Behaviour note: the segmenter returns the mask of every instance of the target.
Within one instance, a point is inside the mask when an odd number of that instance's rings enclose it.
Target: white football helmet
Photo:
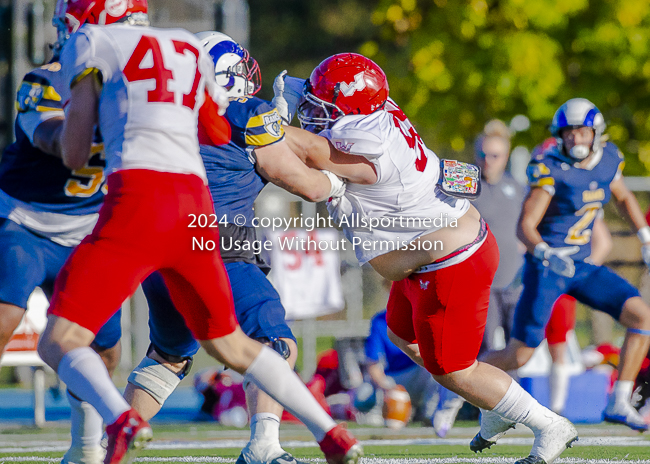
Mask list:
[[[563,142],[561,134],[562,130],[568,128],[574,128],[586,126],[592,128],[594,132],[594,138],[590,149],[584,146],[576,145],[567,155],[579,160],[586,158],[591,151],[596,152],[602,149],[601,144],[601,137],[606,127],[603,115],[595,105],[587,99],[581,98],[573,98],[564,103],[556,112],[553,118],[550,128],[551,134],[555,137],[558,144],[558,150],[563,151]]]
[[[258,64],[250,55],[248,51],[237,43],[230,37],[222,33],[213,31],[199,32],[196,35],[212,58],[215,65],[215,72],[216,82],[226,90],[229,98],[235,98],[255,95],[261,89],[261,75]]]

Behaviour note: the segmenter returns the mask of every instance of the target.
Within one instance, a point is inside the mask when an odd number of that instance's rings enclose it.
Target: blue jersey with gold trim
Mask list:
[[[226,111],[225,117],[231,125],[232,137],[228,144],[215,147],[201,144],[200,151],[206,169],[210,190],[213,198],[215,211],[220,219],[225,215],[228,221],[232,222],[234,217],[239,214],[245,217],[245,225],[238,221],[238,225],[252,226],[254,215],[254,201],[267,182],[255,169],[255,158],[253,152],[255,148],[270,145],[284,139],[284,134],[279,113],[270,103],[256,97],[232,100]]]
[[[103,200],[104,174],[105,163],[100,152],[93,156],[86,167],[73,171],[64,166],[61,160],[38,149],[32,143],[34,129],[42,122],[54,116],[63,116],[62,104],[67,98],[69,90],[65,84],[60,64],[55,61],[32,71],[24,77],[17,94],[16,107],[18,114],[15,124],[16,141],[5,149],[0,164],[0,189],[13,198],[29,204],[38,210],[73,215],[83,215],[97,213]]]
[[[546,212],[537,228],[544,241],[552,247],[580,246],[580,251],[570,257],[580,262],[591,254],[591,238],[593,223],[598,213],[611,197],[610,185],[620,174],[624,165],[623,155],[615,145],[609,142],[603,147],[601,157],[591,169],[578,168],[575,162],[560,153],[555,145],[534,156],[527,169],[530,186],[543,188],[553,195]]]

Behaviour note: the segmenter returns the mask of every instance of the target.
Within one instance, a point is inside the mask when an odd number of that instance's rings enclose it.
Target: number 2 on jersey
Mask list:
[[[594,220],[599,210],[603,205],[599,202],[585,204],[580,210],[576,211],[575,215],[581,217],[569,230],[564,242],[570,245],[584,245],[590,242],[591,234],[591,230],[587,229]]]
[[[174,78],[172,70],[166,68],[158,39],[154,37],[143,35],[134,50],[123,71],[124,76],[130,82],[153,79],[156,85],[153,90],[148,91],[148,102],[159,102],[174,103],[174,93],[168,90],[168,81]],[[192,45],[185,42],[173,40],[174,50],[181,55],[188,51],[194,55],[196,62],[196,69],[192,88],[189,93],[183,95],[182,105],[194,110],[196,102],[196,92],[199,84],[200,76],[198,68],[199,51]],[[143,68],[141,66],[150,51],[153,63],[151,67]]]

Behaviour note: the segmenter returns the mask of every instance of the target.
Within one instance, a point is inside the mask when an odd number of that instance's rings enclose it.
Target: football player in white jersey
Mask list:
[[[368,262],[383,276],[394,281],[388,303],[387,323],[391,340],[432,374],[438,382],[491,414],[470,446],[474,450],[484,450],[517,421],[533,429],[535,440],[530,456],[518,462],[528,464],[553,462],[577,437],[577,431],[570,422],[542,406],[504,372],[477,360],[487,313],[490,286],[498,264],[497,242],[468,199],[452,197],[453,182],[468,180],[468,187],[458,189],[463,197],[479,190],[472,186],[471,167],[465,168],[459,180],[454,161],[442,163],[426,146],[400,108],[389,98],[386,76],[378,65],[362,55],[345,53],[329,57],[316,67],[307,82],[281,76],[276,79],[276,103],[286,121],[297,110],[302,126],[321,137],[293,127],[286,127],[287,139],[295,153],[309,165],[334,172],[348,181],[345,196],[328,204],[330,213],[352,243],[361,264]],[[302,98],[284,98],[284,93],[294,97],[302,93]]]
[[[198,145],[197,126],[200,119],[214,145],[229,141],[230,128],[221,115],[229,103],[224,90],[215,83],[213,65],[196,36],[182,29],[156,29],[148,27],[146,0],[60,0],[58,11],[64,11],[71,35],[63,47],[61,63],[71,92],[60,140],[63,162],[70,168],[80,168],[87,162],[96,122],[104,138],[107,159],[108,191],[95,228],[74,251],[57,277],[48,316],[48,323],[39,344],[39,353],[76,396],[94,406],[108,426],[107,464],[128,462],[131,454],[152,438],[151,428],[127,403],[111,381],[99,356],[89,346],[97,331],[145,277],[157,270],[162,275],[172,300],[191,331],[210,356],[241,373],[300,419],[313,433],[330,463],[355,463],[363,451],[355,438],[330,418],[279,354],[246,336],[236,322],[229,282],[218,251],[191,245],[220,239],[215,228],[191,228],[192,216],[215,214]],[[93,311],[86,311],[87,302],[93,302]]]

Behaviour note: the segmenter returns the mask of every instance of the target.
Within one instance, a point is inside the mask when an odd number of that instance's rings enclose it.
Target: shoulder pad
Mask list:
[[[284,135],[284,130],[282,124],[280,115],[277,109],[264,100],[258,99],[248,99],[242,106],[248,106],[248,118],[245,128],[245,142],[247,145],[259,147],[270,145],[282,139]]]
[[[52,72],[60,71],[61,67],[59,63],[50,63],[25,75],[17,93],[16,104],[16,110],[21,113],[29,111],[46,111],[61,110],[62,106],[61,97],[52,85],[50,80],[47,76],[47,72],[39,72],[41,69]]]
[[[346,116],[336,122],[332,128],[324,131],[320,135],[328,138],[335,148],[346,153],[361,155],[370,158],[375,158],[381,156],[384,152],[384,134],[388,133],[390,126],[390,115],[384,111],[378,111],[370,115],[362,115]]]

